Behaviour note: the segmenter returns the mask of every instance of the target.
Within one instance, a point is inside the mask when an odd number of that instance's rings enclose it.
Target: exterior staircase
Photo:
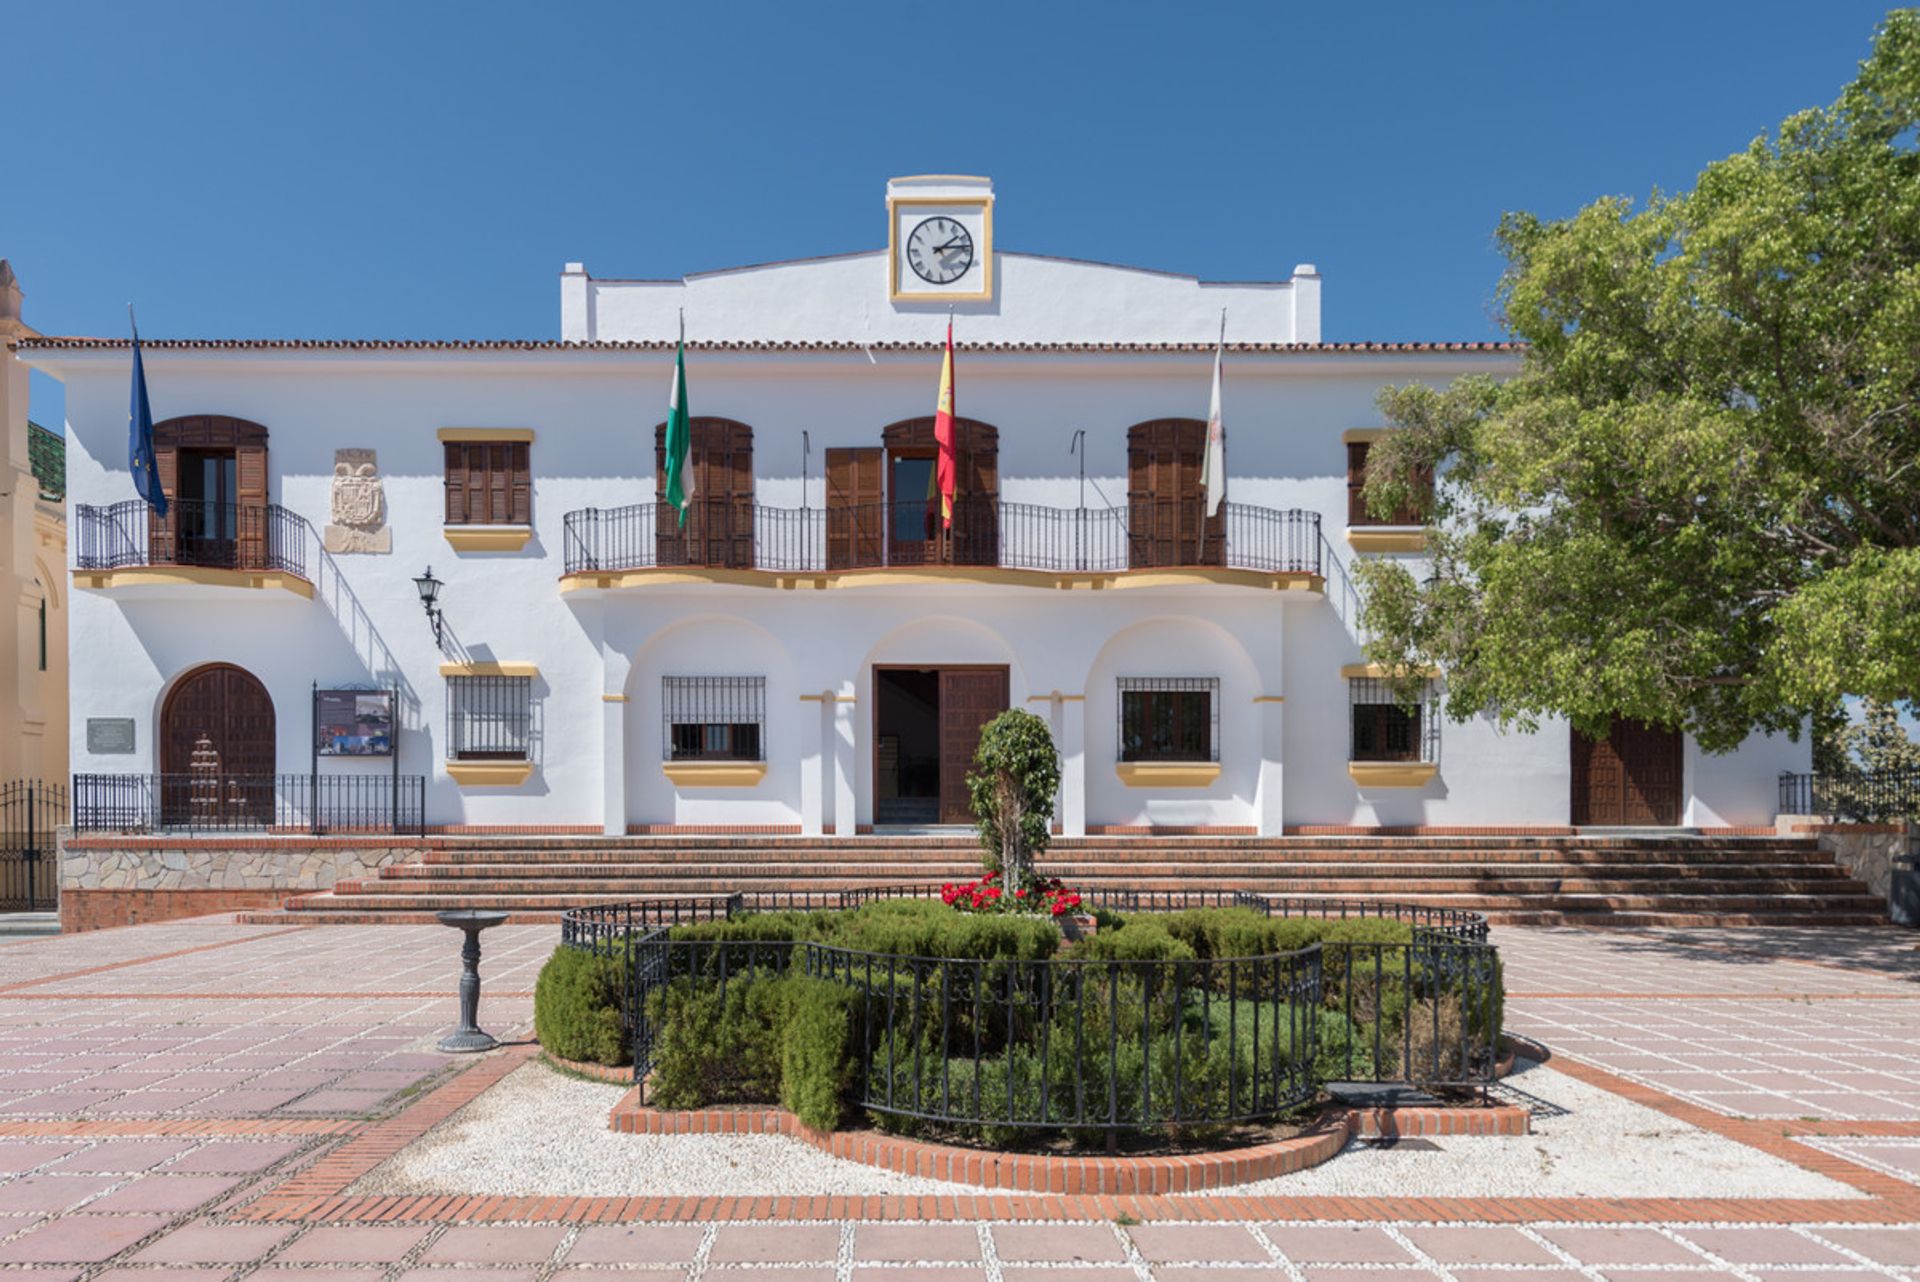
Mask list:
[[[1093,837],[1055,840],[1041,867],[1080,888],[1146,891],[1251,891],[1294,896],[1387,900],[1479,910],[1496,923],[1610,926],[1871,925],[1886,922],[1884,905],[1807,838],[1585,834],[1576,836]],[[296,895],[277,911],[243,912],[241,921],[284,924],[422,923],[448,908],[502,909],[516,922],[555,921],[565,908],[646,897],[842,889],[862,886],[966,880],[979,874],[978,847],[970,834],[843,837],[450,837],[430,839],[418,861],[385,867],[378,878],[341,882],[331,892]]]

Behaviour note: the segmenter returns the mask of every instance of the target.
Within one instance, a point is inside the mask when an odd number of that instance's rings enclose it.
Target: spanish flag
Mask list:
[[[957,481],[957,459],[954,412],[954,359],[951,317],[948,327],[934,427],[936,459],[928,496],[930,506],[937,491],[940,501],[943,528],[951,528]]]

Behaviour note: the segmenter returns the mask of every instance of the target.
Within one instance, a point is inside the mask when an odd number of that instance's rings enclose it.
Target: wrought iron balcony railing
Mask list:
[[[676,509],[661,503],[577,510],[564,517],[564,572],[569,574],[682,566],[782,572],[813,572],[898,566],[977,566],[1044,571],[1108,573],[1141,569],[1220,567],[1271,573],[1322,573],[1319,513],[1227,503],[1209,520],[1198,500],[1138,500],[1123,508],[1059,508],[981,498],[960,500],[949,529],[922,500],[820,509],[775,508],[736,498],[695,499],[682,521]]]
[[[194,501],[173,501],[165,518],[154,514],[144,500],[133,499],[102,507],[80,504],[74,508],[75,566],[80,569],[107,570],[134,567],[180,566],[282,572],[310,580],[307,561],[311,530],[305,519],[278,505],[251,505]]]

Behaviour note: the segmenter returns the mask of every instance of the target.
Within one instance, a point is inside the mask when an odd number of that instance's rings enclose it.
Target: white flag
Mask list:
[[[1217,515],[1223,500],[1225,487],[1224,456],[1224,435],[1221,398],[1223,337],[1222,344],[1216,348],[1206,442],[1202,465],[1201,478],[1206,500],[1206,516],[1211,517]]]

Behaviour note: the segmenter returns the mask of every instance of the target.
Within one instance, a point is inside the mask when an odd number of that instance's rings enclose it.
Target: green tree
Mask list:
[[[1060,781],[1059,759],[1046,721],[1022,709],[1008,709],[983,727],[967,783],[987,867],[1003,874],[1009,887],[1023,888],[1033,880],[1033,859],[1049,845],[1055,800]]]
[[[1898,709],[1882,701],[1870,699],[1863,701],[1860,719],[1849,722],[1839,733],[1838,740],[1846,767],[1866,773],[1907,772],[1920,771],[1920,744],[1916,744],[1900,722]]]
[[[1711,750],[1727,750],[1752,731],[1795,731],[1851,693],[1899,704],[1920,694],[1920,152],[1920,9],[1889,13],[1859,74],[1832,106],[1798,113],[1739,153],[1707,166],[1690,191],[1648,200],[1601,199],[1561,222],[1511,213],[1497,233],[1508,260],[1499,295],[1507,328],[1528,345],[1512,380],[1467,377],[1446,388],[1388,388],[1380,402],[1395,432],[1371,454],[1366,502],[1382,516],[1417,495],[1416,469],[1437,466],[1442,478],[1427,509],[1434,568],[1421,579],[1391,560],[1361,566],[1369,657],[1405,674],[1426,663],[1445,670],[1451,715],[1491,714],[1523,726],[1557,713],[1598,734],[1618,715],[1686,728]]]

